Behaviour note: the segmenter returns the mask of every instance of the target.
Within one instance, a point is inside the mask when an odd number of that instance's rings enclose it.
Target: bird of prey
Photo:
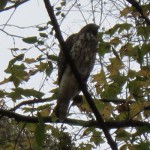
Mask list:
[[[81,29],[78,33],[73,34],[67,38],[66,43],[68,50],[70,56],[74,62],[75,66],[83,81],[86,82],[94,66],[96,56],[98,41],[97,37],[99,25],[98,27],[96,24],[90,23],[92,24],[88,24]],[[66,118],[67,112],[69,106],[70,100],[76,98],[80,92],[80,88],[78,83],[72,71],[70,66],[66,60],[65,56],[62,50],[60,50],[58,64],[58,78],[59,90],[58,95],[57,104],[54,110],[56,117],[57,117],[62,121]]]

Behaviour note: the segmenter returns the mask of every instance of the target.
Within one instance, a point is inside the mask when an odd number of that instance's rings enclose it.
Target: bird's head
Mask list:
[[[87,32],[85,33],[91,33],[95,36],[97,36],[98,32],[99,26],[93,23],[89,23],[91,24],[88,24],[81,29],[80,32],[81,33]]]

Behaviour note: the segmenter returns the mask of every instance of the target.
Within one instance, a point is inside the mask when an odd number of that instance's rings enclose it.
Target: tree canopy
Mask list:
[[[5,24],[0,24],[0,33],[10,38],[9,41],[3,40],[3,44],[6,45],[4,50],[1,48],[0,52],[12,54],[7,58],[7,64],[1,64],[2,76],[0,79],[0,146],[5,150],[23,149],[27,150],[32,149],[42,149],[47,150],[51,149],[72,150],[90,150],[94,149],[131,150],[141,150],[150,148],[150,86],[150,2],[145,0],[138,1],[132,0],[121,0],[115,1],[111,0],[90,0],[86,1],[76,0],[67,0],[53,1],[45,0],[38,3],[44,7],[42,11],[47,13],[47,21],[36,24],[31,24],[28,26],[19,26],[19,19],[15,24],[11,24],[10,21],[15,13],[25,5],[30,3],[33,0],[0,0],[0,15],[6,14],[12,11]],[[70,35],[79,31],[82,26],[92,22],[98,24],[100,28],[98,35],[98,39],[99,43],[95,66],[91,75],[87,83],[80,82],[80,77],[74,68],[72,60],[68,57],[65,51],[66,46],[65,39]],[[56,103],[58,93],[57,66],[58,54],[61,47],[79,83],[82,91],[81,95],[83,101],[79,104],[72,103],[67,117],[62,124],[52,113]],[[7,47],[7,45],[11,41],[13,47]],[[33,13],[37,18],[36,13],[33,8]],[[29,18],[25,18],[27,23]]]

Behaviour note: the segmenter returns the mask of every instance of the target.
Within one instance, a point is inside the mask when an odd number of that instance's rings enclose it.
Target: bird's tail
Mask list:
[[[69,106],[70,99],[65,100],[61,99],[58,99],[57,102],[57,104],[54,110],[54,112],[57,118],[59,118],[60,121],[62,121],[66,118]]]

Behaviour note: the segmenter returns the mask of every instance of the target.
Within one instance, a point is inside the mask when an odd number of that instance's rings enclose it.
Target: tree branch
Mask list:
[[[135,127],[145,127],[143,126],[150,128],[150,123],[146,122],[139,121],[135,121],[129,120],[131,121],[120,121],[116,122],[118,121],[105,122],[106,126],[107,124],[108,129],[116,129],[120,128]],[[39,118],[37,117],[32,117],[23,115],[16,113],[15,113],[11,111],[0,109],[0,113],[3,117],[4,116],[8,117],[12,119],[13,117],[16,121],[20,122],[33,123],[37,123],[39,122]],[[91,127],[102,128],[102,126],[100,126],[98,122],[91,120],[93,121],[86,121],[74,119],[65,119],[64,122],[65,123],[69,125],[72,125],[86,127]],[[42,117],[44,123],[54,123],[54,121],[53,121],[52,117]],[[56,121],[55,122],[56,123],[62,123],[58,120]]]
[[[147,23],[148,26],[150,26],[150,21],[148,17],[144,15],[143,11],[141,7],[137,1],[133,0],[127,0],[132,6],[136,8],[137,11],[141,14],[142,18],[144,18],[146,23]]]
[[[19,108],[24,105],[35,104],[40,103],[47,102],[51,100],[51,98],[47,98],[43,99],[39,99],[27,100],[20,103],[14,107],[10,109],[10,111],[14,111],[18,109]]]
[[[12,9],[12,8],[16,8],[21,5],[31,0],[24,0],[20,2],[15,2],[15,4],[11,6],[7,7],[4,9],[0,10],[0,12],[6,11]]]
[[[21,106],[34,104],[47,102],[52,100],[52,97],[48,97],[48,98],[41,99],[37,99],[25,100],[17,105],[10,109],[8,110],[11,111],[15,111],[21,107]],[[125,100],[127,99],[97,99],[100,101],[106,103],[123,104],[121,103],[126,104],[132,104],[137,102],[131,100],[127,101]],[[142,109],[145,110],[150,110],[150,106],[146,106]]]
[[[42,103],[47,102],[51,100],[51,97],[47,97],[49,98],[39,99],[25,100],[14,107],[8,110],[13,111],[14,111],[21,107],[21,106],[33,104]],[[99,99],[99,101],[106,103],[111,103],[111,102],[115,104],[128,103],[130,104],[131,103],[135,103],[132,101],[125,102],[127,101],[124,99]]]
[[[56,33],[56,36],[63,51],[65,55],[66,59],[70,65],[71,68],[73,73],[74,73],[75,77],[77,80],[79,84],[80,88],[84,95],[91,109],[94,114],[99,125],[102,129],[104,133],[108,143],[110,146],[112,150],[118,150],[117,145],[116,141],[115,143],[109,132],[108,128],[103,119],[102,116],[98,110],[91,96],[87,90],[87,86],[86,83],[83,82],[75,66],[75,65],[72,60],[68,52],[68,50],[61,33],[57,20],[55,16],[53,8],[50,3],[49,0],[44,0],[45,6],[50,17],[51,21],[51,22]]]

